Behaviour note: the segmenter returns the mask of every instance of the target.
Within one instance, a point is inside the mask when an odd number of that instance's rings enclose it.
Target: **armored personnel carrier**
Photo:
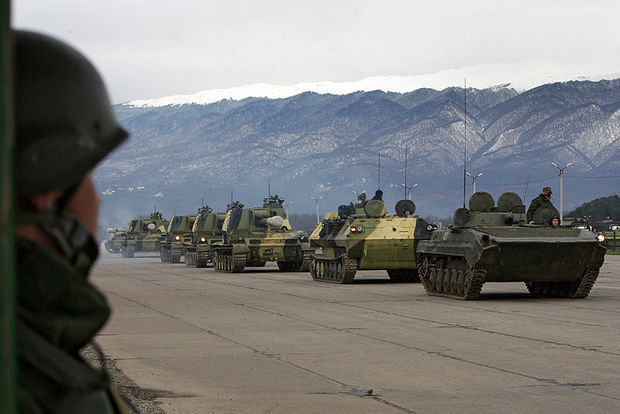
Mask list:
[[[186,266],[197,267],[206,267],[208,263],[213,263],[215,256],[214,246],[222,243],[223,233],[222,227],[225,219],[226,213],[213,213],[211,207],[205,206],[201,208],[192,228],[192,236],[190,242],[185,247],[185,260]]]
[[[114,233],[113,237],[104,243],[105,249],[112,253],[121,252],[122,257],[134,257],[136,252],[154,252],[159,251],[161,235],[165,233],[168,223],[159,212],[155,212],[147,219],[135,219],[130,222],[126,229],[108,229],[108,232]]]
[[[554,227],[550,224],[555,213],[546,209],[538,209],[534,215],[534,224],[527,224],[524,205],[517,194],[510,192],[501,195],[496,206],[491,195],[485,192],[476,192],[469,201],[469,209],[460,208],[455,212],[453,225],[435,231],[429,240],[421,242],[417,249],[420,276],[428,294],[468,300],[478,299],[484,282],[525,282],[530,293],[538,295],[579,298],[588,296],[603,263],[605,251],[595,233],[576,223]]]
[[[242,272],[246,266],[261,267],[268,261],[276,261],[281,271],[307,271],[311,252],[307,238],[303,232],[292,230],[282,205],[285,200],[276,195],[264,199],[263,207],[251,208],[243,208],[239,206],[234,206],[227,211],[223,226],[224,234],[223,245],[213,247],[216,251],[215,264],[215,270],[223,272]]]
[[[191,232],[197,215],[188,215],[184,216],[173,216],[169,223],[166,235],[160,240],[160,258],[163,263],[180,263],[180,259],[185,253],[184,244],[190,244],[192,236]]]
[[[348,283],[352,282],[358,269],[369,270],[386,270],[391,280],[401,282],[420,282],[417,275],[415,250],[418,243],[429,238],[433,227],[420,218],[413,216],[415,205],[411,200],[401,200],[395,205],[396,214],[386,214],[385,202],[378,200],[366,201],[366,194],[359,194],[357,204],[342,205],[338,208],[338,212],[328,213],[309,237],[311,247],[323,249],[321,255],[312,255],[310,272],[314,280],[337,283]]]

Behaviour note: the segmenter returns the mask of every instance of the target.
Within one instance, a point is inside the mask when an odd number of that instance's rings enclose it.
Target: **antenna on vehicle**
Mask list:
[[[381,163],[380,152],[378,155],[378,188],[380,191],[380,187],[381,169]]]
[[[407,162],[408,152],[408,148],[405,148],[405,160],[404,179],[404,193],[405,191],[404,199],[407,199]]]
[[[231,189],[231,205],[233,202],[233,192]]]
[[[467,154],[467,138],[466,134],[467,130],[467,119],[466,121],[467,113],[467,105],[466,94],[467,90],[466,81],[466,76],[464,82],[464,157],[463,180],[463,209],[466,205],[466,176]]]
[[[271,197],[270,184],[269,180],[268,182],[268,193],[269,197]]]
[[[201,206],[204,206],[204,194],[201,199]]]
[[[529,171],[527,174],[526,184],[523,198],[524,202],[526,199],[529,182]]]

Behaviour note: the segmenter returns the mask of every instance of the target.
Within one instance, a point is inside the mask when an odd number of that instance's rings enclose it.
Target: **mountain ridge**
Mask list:
[[[462,203],[463,150],[465,126],[464,89],[453,87],[440,90],[425,88],[405,93],[374,91],[338,95],[310,92],[279,99],[249,98],[239,101],[221,101],[206,105],[191,104],[156,107],[115,106],[119,120],[132,134],[132,139],[97,169],[96,180],[104,195],[104,216],[111,220],[111,210],[120,205],[130,213],[157,203],[164,209],[185,214],[195,210],[203,195],[217,209],[223,209],[232,192],[245,204],[260,203],[267,190],[267,182],[283,197],[293,201],[297,213],[313,211],[314,203],[310,198],[323,196],[321,212],[332,210],[354,198],[353,190],[373,192],[378,187],[377,166],[380,154],[382,170],[381,183],[389,205],[403,197],[404,153],[408,149],[408,184],[419,182],[414,195],[421,216],[430,211],[446,216]],[[522,196],[533,194],[529,184],[558,174],[550,162],[576,164],[569,169],[577,176],[620,176],[620,79],[595,82],[586,81],[544,85],[521,93],[510,87],[467,89],[467,136],[468,168],[472,173],[485,172],[478,182],[478,189],[492,192],[516,190],[500,183],[527,183]],[[611,193],[619,181],[612,178],[598,180],[565,176],[565,207]],[[471,193],[471,181],[467,182],[467,191]]]

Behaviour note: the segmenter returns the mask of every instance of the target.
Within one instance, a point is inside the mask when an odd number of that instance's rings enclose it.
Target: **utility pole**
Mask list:
[[[560,224],[564,223],[563,222],[563,174],[564,170],[573,164],[572,162],[567,164],[565,167],[561,168],[554,162],[550,163],[559,170],[560,184]]]
[[[483,175],[483,172],[480,172],[478,175],[474,176],[468,172],[466,172],[466,175],[470,176],[472,178],[473,182],[473,193],[475,194],[477,191],[476,186],[476,182],[477,178]]]
[[[321,196],[317,198],[313,197],[310,197],[311,199],[315,201],[316,211],[317,225],[320,221],[319,208],[319,200],[320,200],[325,197],[323,196]]]

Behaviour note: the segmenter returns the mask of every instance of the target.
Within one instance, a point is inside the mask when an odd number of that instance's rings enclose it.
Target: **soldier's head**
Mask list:
[[[558,227],[560,223],[560,221],[559,217],[555,216],[551,219],[551,225],[554,227]]]
[[[103,81],[94,66],[80,53],[63,42],[41,34],[25,31],[15,31],[15,164],[17,235],[37,241],[43,236],[49,238],[48,243],[71,261],[76,253],[96,231],[99,199],[91,172],[99,162],[126,139],[128,135],[117,122]]]
[[[550,198],[552,193],[552,192],[551,188],[547,186],[542,189],[542,194],[548,198]]]

